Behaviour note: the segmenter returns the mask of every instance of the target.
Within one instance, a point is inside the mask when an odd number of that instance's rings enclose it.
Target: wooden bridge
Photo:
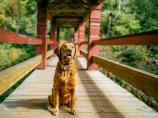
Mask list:
[[[0,118],[23,118],[27,117],[34,118],[43,118],[56,117],[69,118],[73,117],[78,118],[119,118],[158,118],[157,112],[151,109],[151,108],[115,83],[110,79],[98,71],[98,66],[102,67],[116,76],[122,79],[138,89],[142,91],[156,100],[158,100],[158,76],[153,74],[118,63],[99,57],[99,45],[158,45],[158,30],[151,31],[140,33],[105,39],[99,39],[100,23],[100,13],[102,0],[76,0],[72,1],[68,0],[64,1],[60,0],[37,0],[38,4],[38,16],[37,38],[26,36],[6,30],[0,28],[0,43],[5,43],[28,44],[36,45],[36,56],[30,59],[12,67],[0,72],[0,95],[1,95],[17,82],[25,76],[31,71],[34,70],[19,87],[6,98],[0,105]],[[60,27],[72,27],[75,29],[74,38],[74,43],[78,46],[81,53],[80,57],[75,61],[78,65],[79,79],[79,85],[77,97],[77,102],[76,106],[78,111],[78,115],[70,115],[70,109],[66,106],[61,106],[59,116],[52,116],[50,110],[44,109],[47,102],[47,97],[51,92],[53,84],[53,77],[58,59],[53,52],[53,50],[59,43],[59,31]],[[88,41],[84,41],[85,21],[89,18],[89,37]],[[51,41],[47,41],[47,19],[51,19]],[[88,45],[87,51],[84,51],[84,45]],[[47,49],[47,45],[50,45],[50,50]],[[55,30],[57,30],[57,35],[55,38]]]
[[[60,106],[60,112],[59,116],[53,116],[50,111],[54,109],[48,110],[44,108],[47,103],[47,95],[51,94],[51,90],[53,85],[53,78],[58,58],[54,57],[50,57],[47,62],[47,68],[44,70],[36,70],[30,75],[27,78],[1,105],[0,103],[0,118],[39,118],[49,118],[53,117],[70,118],[90,118],[88,117],[95,118],[151,118],[157,118],[158,114],[144,103],[136,98],[130,93],[125,90],[104,75],[100,72],[95,70],[90,71],[86,70],[86,59],[82,58],[77,58],[76,62],[78,66],[79,82],[76,106],[79,114],[75,116],[70,113],[70,108],[67,106]]]

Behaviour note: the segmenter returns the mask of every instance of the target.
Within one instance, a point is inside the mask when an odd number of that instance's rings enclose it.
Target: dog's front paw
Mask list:
[[[51,104],[47,104],[46,107],[48,109],[49,109],[53,106]]]
[[[52,111],[52,114],[56,116],[59,114],[59,110],[56,110]]]
[[[71,110],[71,112],[74,116],[75,115],[77,114],[77,110]]]

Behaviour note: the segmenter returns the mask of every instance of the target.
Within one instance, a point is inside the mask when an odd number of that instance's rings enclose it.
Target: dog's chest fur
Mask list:
[[[58,63],[55,75],[56,77],[55,76],[56,80],[55,78],[54,83],[56,83],[56,84],[55,86],[60,89],[60,95],[64,97],[65,97],[69,94],[70,94],[71,89],[76,87],[78,82],[78,78],[77,75],[78,77],[77,70],[77,66],[75,63],[72,67],[71,70],[65,70],[61,69],[59,64]]]

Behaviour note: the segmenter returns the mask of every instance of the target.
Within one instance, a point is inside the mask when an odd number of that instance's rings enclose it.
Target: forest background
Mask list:
[[[100,38],[105,38],[136,33],[158,29],[158,0],[106,0],[102,3],[101,18],[101,23]],[[0,28],[6,29],[11,31],[30,36],[36,37],[37,33],[36,26],[37,28],[37,4],[35,0],[0,0]],[[145,45],[141,46],[139,45],[135,46],[131,45],[123,45],[125,46],[117,45],[118,46],[112,45],[114,46],[100,46],[100,56],[105,58],[119,62],[130,66],[144,70],[154,74],[158,74],[158,45]],[[14,44],[2,43],[0,45],[0,71],[17,64],[34,56],[35,56],[35,45],[18,44]],[[73,37],[74,29],[72,28],[60,28],[60,41],[68,40]],[[89,26],[89,22],[87,19],[86,24],[86,36],[85,40],[87,40],[89,32],[88,31]],[[47,33],[49,40],[50,28],[50,21],[48,21],[48,29]]]

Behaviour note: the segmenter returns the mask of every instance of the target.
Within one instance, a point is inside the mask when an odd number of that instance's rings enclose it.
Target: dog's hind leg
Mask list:
[[[48,101],[46,107],[48,109],[52,108],[53,102],[52,95],[49,95],[48,97]]]
[[[49,109],[53,106],[51,105],[54,105],[54,99],[53,92],[51,93],[53,94],[48,96],[48,101],[46,107],[48,109]],[[53,89],[51,90],[53,91]]]

